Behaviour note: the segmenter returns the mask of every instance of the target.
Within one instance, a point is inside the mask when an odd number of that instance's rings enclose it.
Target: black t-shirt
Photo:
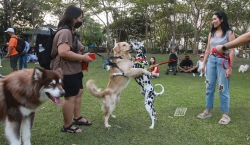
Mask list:
[[[192,60],[188,59],[189,60],[185,59],[181,61],[180,65],[181,67],[188,66],[188,67],[193,66],[193,64]]]

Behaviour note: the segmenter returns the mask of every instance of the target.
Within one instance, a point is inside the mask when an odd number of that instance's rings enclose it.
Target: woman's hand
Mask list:
[[[226,70],[225,77],[228,78],[232,76],[232,68],[230,66],[230,68]]]
[[[89,63],[87,62],[92,62],[92,58],[90,57],[89,56],[87,52],[86,54],[82,55],[82,61],[86,62]]]

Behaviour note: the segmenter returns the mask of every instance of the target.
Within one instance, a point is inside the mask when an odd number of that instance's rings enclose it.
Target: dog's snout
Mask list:
[[[60,90],[60,92],[59,92],[61,96],[64,96],[65,94],[65,90]]]

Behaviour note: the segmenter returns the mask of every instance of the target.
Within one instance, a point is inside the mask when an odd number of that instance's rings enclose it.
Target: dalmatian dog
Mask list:
[[[156,117],[156,113],[154,107],[154,99],[155,97],[163,94],[164,92],[164,88],[161,84],[157,84],[154,86],[160,86],[162,87],[162,91],[159,93],[155,92],[151,79],[151,76],[149,75],[145,75],[145,74],[143,75],[135,78],[135,80],[141,87],[141,92],[144,96],[145,100],[145,107],[149,114],[151,118],[152,122],[151,126],[148,128],[152,129],[154,128],[155,120],[157,119]],[[149,66],[147,59],[146,61],[146,51],[142,43],[141,42],[137,42],[135,43],[131,42],[130,45],[132,49],[136,52],[136,61],[133,66],[133,68],[142,68],[147,69],[145,68]]]

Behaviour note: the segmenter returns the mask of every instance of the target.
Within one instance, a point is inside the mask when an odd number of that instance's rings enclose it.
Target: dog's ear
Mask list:
[[[63,73],[61,68],[57,68],[56,71],[61,75],[59,76],[63,77]]]
[[[37,80],[41,79],[43,74],[45,70],[43,68],[35,67],[34,69],[33,76],[33,80]]]
[[[115,48],[114,46],[113,50],[115,53],[120,53],[121,50],[120,49],[119,43],[116,43]]]
[[[146,50],[142,45],[142,51],[145,55],[146,54]]]

